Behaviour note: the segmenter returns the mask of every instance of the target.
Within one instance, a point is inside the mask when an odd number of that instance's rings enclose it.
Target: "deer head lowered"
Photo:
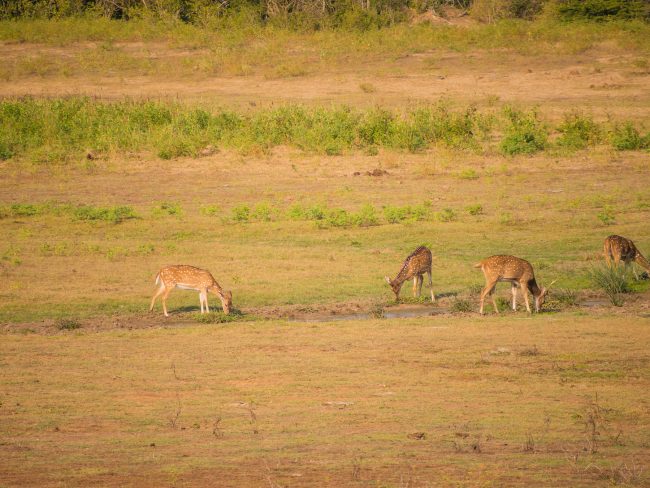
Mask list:
[[[201,313],[210,312],[207,297],[208,292],[212,293],[220,298],[224,313],[229,315],[232,305],[232,292],[223,290],[210,273],[206,270],[187,265],[175,265],[162,268],[156,277],[156,284],[160,285],[152,299],[150,309],[152,312],[156,298],[162,294],[162,302],[164,315],[169,317],[166,306],[166,300],[170,292],[175,288],[194,290],[199,291]]]
[[[554,280],[548,287],[539,287],[534,276],[532,265],[526,260],[510,255],[496,255],[486,258],[473,266],[477,268],[481,268],[486,280],[486,284],[481,293],[480,304],[480,313],[483,314],[485,296],[490,295],[496,313],[499,313],[493,293],[497,283],[501,281],[511,282],[512,288],[512,308],[516,311],[516,305],[517,287],[521,288],[528,313],[532,313],[528,299],[528,291],[532,294],[535,300],[535,311],[539,312],[544,302],[550,288],[555,282]]]

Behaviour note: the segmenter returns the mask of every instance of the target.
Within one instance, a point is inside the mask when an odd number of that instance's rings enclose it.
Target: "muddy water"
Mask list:
[[[450,312],[447,307],[436,307],[421,305],[405,305],[400,306],[385,308],[381,316],[367,312],[363,312],[347,314],[315,314],[292,318],[291,321],[302,322],[317,322],[340,321],[367,320],[373,318],[386,318],[390,319],[397,318],[406,318],[442,315]]]

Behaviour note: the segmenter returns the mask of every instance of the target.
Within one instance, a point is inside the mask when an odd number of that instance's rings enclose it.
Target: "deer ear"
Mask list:
[[[385,276],[385,281],[389,284],[391,284],[391,279],[387,276]]]
[[[553,280],[546,288],[547,292],[548,290],[548,288],[549,290],[551,286],[556,282],[557,282],[557,278],[556,280]]]

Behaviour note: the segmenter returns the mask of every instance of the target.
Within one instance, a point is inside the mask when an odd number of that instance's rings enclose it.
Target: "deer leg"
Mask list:
[[[500,313],[498,307],[494,293],[495,289],[495,285],[490,292],[490,295],[493,306],[496,313],[498,314]]]
[[[511,286],[512,300],[512,307],[513,311],[516,311],[516,307],[517,289],[517,285],[514,283],[513,282]]]
[[[418,275],[418,284],[417,295],[418,299],[421,295],[421,292],[424,280],[424,276],[425,275],[422,274]]]
[[[170,293],[173,288],[165,288],[165,290],[162,296],[162,300],[163,310],[165,317],[168,317],[169,315],[167,311],[166,304],[166,300]]]
[[[431,298],[432,302],[435,302],[436,301],[434,293],[432,287],[432,274],[431,270],[428,270],[427,272],[428,278],[428,282],[430,289]]]
[[[207,289],[203,291],[203,301],[204,299],[206,313],[210,313],[210,311],[208,301],[208,293]]]
[[[496,284],[496,282],[490,282],[492,283],[487,283],[482,292],[480,298],[480,310],[479,312],[482,316],[484,313],[484,301],[486,296],[492,292]],[[498,314],[498,309],[497,312]]]
[[[165,287],[164,284],[161,284],[161,285],[156,292],[153,297],[151,301],[150,307],[149,311],[151,312],[153,309],[155,302],[156,299],[165,291]]]
[[[529,291],[527,285],[522,285],[521,288],[522,288],[522,292],[524,299],[527,311],[530,315],[532,313],[530,308],[528,295]],[[537,308],[536,311],[538,311]]]

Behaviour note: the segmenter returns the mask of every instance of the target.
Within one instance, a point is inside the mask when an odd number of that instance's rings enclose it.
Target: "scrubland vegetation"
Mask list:
[[[290,0],[22,1],[0,3],[0,432],[0,486],[386,486],[645,486],[648,482],[650,406],[642,394],[649,386],[647,275],[603,265],[602,242],[609,233],[629,236],[646,256],[650,253],[648,177],[650,130],[648,2],[632,0],[428,0],[416,1]],[[499,317],[476,315],[484,277],[471,265],[491,254],[514,254],[532,262],[540,286],[557,279],[540,314],[511,311],[509,286],[497,287]],[[211,296],[212,313],[199,315],[198,293],[178,291],[169,296],[170,319],[147,311],[157,271],[164,265],[184,263],[209,269],[223,288],[233,291],[234,312],[225,316]],[[396,274],[406,256],[420,244],[432,249],[435,305],[403,288],[399,307],[382,277]],[[412,310],[433,315],[396,319]]]

